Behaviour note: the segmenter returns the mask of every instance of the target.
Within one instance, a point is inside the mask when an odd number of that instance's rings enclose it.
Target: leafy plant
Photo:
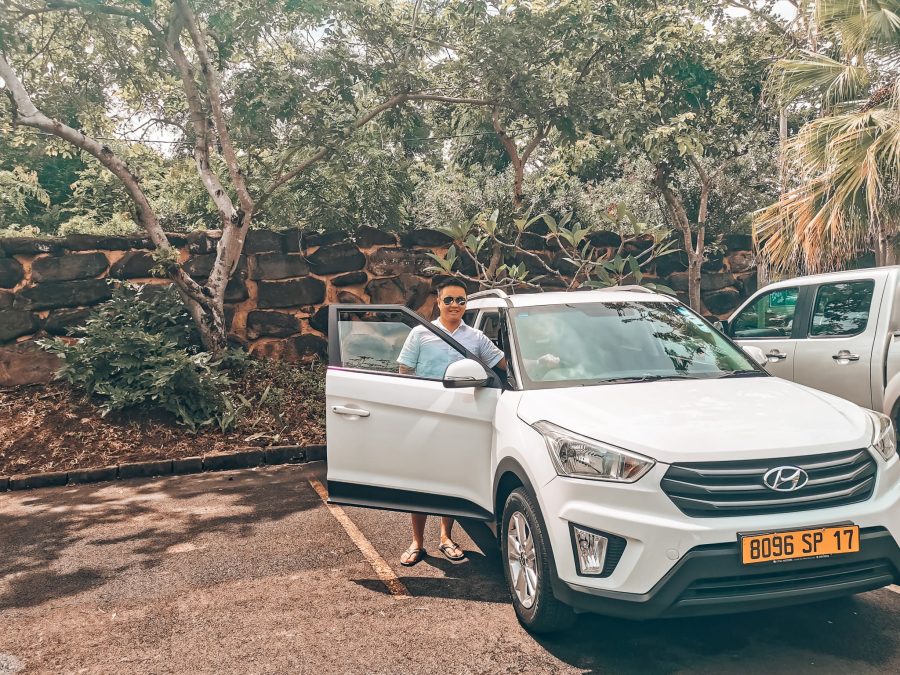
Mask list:
[[[243,440],[248,443],[264,445],[298,441],[297,434],[317,428],[324,428],[324,394],[325,366],[322,362],[302,363],[288,363],[273,359],[256,359],[244,356],[239,364],[230,364],[231,369],[237,368],[240,372],[238,384],[243,387],[252,404],[245,414],[240,424],[241,428],[254,431]],[[298,420],[302,420],[303,428],[298,428]]]
[[[11,170],[0,170],[0,236],[33,236],[40,231],[36,228],[9,221],[10,216],[27,216],[27,203],[30,198],[45,208],[49,205],[49,196],[39,183],[37,174],[17,165]]]
[[[522,216],[502,220],[498,208],[467,221],[438,229],[452,238],[454,242],[443,255],[426,253],[435,263],[429,270],[466,279],[487,287],[529,287],[540,290],[542,280],[553,279],[564,282],[569,289],[581,287],[598,288],[628,283],[643,285],[663,292],[674,293],[669,287],[645,281],[645,269],[655,260],[676,250],[668,229],[650,225],[640,220],[622,203],[602,216],[608,227],[620,232],[627,230],[632,233],[621,237],[619,246],[611,254],[607,246],[595,246],[589,237],[594,230],[579,223],[568,213],[557,219],[546,213],[533,216],[530,209]],[[548,233],[543,237],[562,251],[562,260],[574,268],[574,272],[565,274],[559,269],[559,265],[522,245],[523,237],[539,223],[544,223]],[[465,258],[475,270],[474,275],[464,273],[459,269]],[[494,251],[513,259],[502,263]],[[529,270],[526,260],[541,272],[536,274]],[[490,260],[484,260],[486,251],[491,251]],[[629,252],[629,247],[637,248],[639,252]]]
[[[97,399],[104,416],[111,411],[146,405],[168,411],[180,423],[194,431],[208,427],[218,427],[224,432],[235,425],[249,404],[243,396],[228,393],[232,381],[222,359],[202,350],[197,332],[175,289],[170,286],[145,286],[136,288],[123,284],[117,284],[111,300],[97,307],[81,329],[84,336],[75,341],[62,338],[38,341],[43,348],[59,356],[64,362],[58,376]]]
[[[812,116],[794,135],[781,141],[785,171],[792,178],[778,200],[756,214],[754,220],[755,235],[761,243],[761,252],[776,273],[787,275],[828,271],[844,267],[865,250],[874,250],[877,266],[897,263],[897,240],[900,234],[900,80],[897,73],[900,60],[900,3],[896,0],[812,0],[798,5],[799,20],[810,28],[808,49],[798,50],[774,64],[770,84],[780,103],[791,110]]]

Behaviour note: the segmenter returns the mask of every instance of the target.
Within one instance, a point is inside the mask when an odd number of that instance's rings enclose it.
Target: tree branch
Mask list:
[[[205,188],[216,206],[223,225],[223,230],[230,226],[236,215],[236,210],[219,178],[210,166],[208,121],[204,111],[201,96],[195,80],[193,69],[182,48],[178,37],[182,27],[180,19],[173,4],[168,33],[164,42],[167,50],[177,66],[185,94],[195,135],[193,152],[198,172]]]
[[[359,117],[345,132],[345,138],[382,113],[408,101],[429,101],[488,106],[497,104],[493,100],[420,93],[395,94],[382,103]],[[336,152],[334,147],[323,147],[291,170],[275,179],[266,187],[256,203],[254,213],[258,213],[262,210],[262,206],[271,196],[275,191],[307,170],[314,164]]]
[[[508,155],[514,167],[517,168],[521,163],[517,147],[512,139],[501,126],[499,118],[499,107],[495,106],[492,111],[491,122],[496,134]]]
[[[123,8],[96,3],[86,3],[57,0],[52,0],[47,3],[45,8],[23,12],[20,18],[25,16],[54,11],[78,10],[133,19],[146,27],[156,39],[161,39],[163,35],[161,29],[148,17],[138,12],[131,11]]]
[[[529,141],[522,153],[521,159],[523,166],[527,163],[528,159],[532,153],[538,146],[545,137],[547,132],[549,131],[549,123],[543,127],[539,126],[537,134]]]
[[[514,172],[513,201],[512,205],[514,211],[518,211],[520,207],[523,192],[524,170],[524,163],[523,159],[519,154],[518,149],[515,142],[503,128],[501,125],[499,117],[499,107],[494,106],[492,112],[491,119],[492,125],[512,164]],[[540,137],[540,130],[536,137]]]
[[[511,244],[496,238],[496,241],[503,247],[513,249],[520,256],[526,256],[540,264],[547,273],[561,278],[562,276],[560,272],[548,266],[544,259],[535,253],[522,248],[521,245],[515,243]]]
[[[698,224],[702,229],[705,225],[707,216],[708,200],[711,183],[710,177],[697,158],[693,155],[689,155],[688,158],[700,177],[701,183],[701,194],[698,212]],[[698,241],[698,250],[702,252],[702,244]]]
[[[223,299],[227,283],[236,268],[243,245],[254,211],[254,203],[249,193],[229,132],[222,107],[222,99],[218,73],[209,56],[205,38],[188,3],[184,0],[175,0],[175,4],[187,28],[199,59],[202,73],[207,86],[207,97],[213,117],[213,122],[229,175],[241,206],[240,212],[235,212],[230,197],[223,193],[218,197],[223,201],[227,198],[233,215],[223,227],[222,237],[217,246],[217,257],[207,284],[215,296]]]
[[[728,4],[736,8],[743,9],[753,16],[762,20],[791,41],[797,46],[799,43],[796,37],[788,31],[788,27],[781,24],[768,14],[761,11],[750,3],[737,0],[729,0]]]
[[[105,168],[119,178],[135,205],[137,218],[156,247],[161,249],[170,248],[170,244],[158,221],[150,203],[140,186],[138,178],[131,172],[126,163],[109,148],[83,133],[57,120],[48,117],[36,107],[15,72],[1,53],[0,56],[0,76],[3,80],[8,93],[14,104],[14,117],[13,122],[34,128],[62,139],[94,156]],[[201,302],[205,300],[202,288],[179,267],[172,270],[172,276],[195,301]]]
[[[207,83],[208,97],[215,127],[229,173],[243,211],[248,214],[253,213],[253,201],[247,189],[243,174],[240,168],[224,115],[221,102],[221,92],[217,70],[209,57],[204,34],[198,26],[193,13],[185,0],[175,0],[191,37],[201,65],[201,70]]]

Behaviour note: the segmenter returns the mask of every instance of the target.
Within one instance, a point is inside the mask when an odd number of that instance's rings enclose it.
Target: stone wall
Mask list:
[[[328,303],[402,303],[429,318],[434,310],[433,273],[425,270],[433,263],[426,253],[446,251],[448,237],[432,230],[417,230],[398,235],[364,227],[354,232],[319,233],[251,231],[237,270],[226,291],[226,317],[232,339],[257,354],[293,360],[325,353]],[[151,245],[146,238],[76,235],[56,239],[0,238],[0,346],[0,382],[44,378],[53,365],[33,347],[32,338],[48,335],[77,334],[77,328],[93,306],[111,296],[106,277],[152,284],[168,283],[152,277]],[[755,288],[756,276],[748,237],[735,235],[726,239],[726,252],[704,264],[702,295],[708,314],[726,315]],[[169,235],[188,274],[203,281],[211,271],[218,231]],[[683,260],[676,253],[656,263],[655,276],[683,295],[688,286]],[[524,243],[553,266],[565,273],[570,266],[558,249],[538,235],[529,235]],[[591,234],[594,245],[616,247],[621,242],[612,231]],[[547,283],[548,290],[559,284]]]

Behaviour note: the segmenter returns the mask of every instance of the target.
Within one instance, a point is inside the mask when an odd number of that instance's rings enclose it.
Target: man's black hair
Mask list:
[[[442,289],[453,286],[463,288],[468,294],[468,290],[464,282],[454,278],[450,277],[443,280],[436,284],[435,289],[436,294],[440,296]]]

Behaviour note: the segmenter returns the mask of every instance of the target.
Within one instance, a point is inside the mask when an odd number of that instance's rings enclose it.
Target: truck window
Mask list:
[[[818,289],[810,327],[810,335],[816,337],[844,337],[856,335],[864,331],[867,324],[874,288],[874,280],[857,281],[822,285]]]
[[[790,337],[792,329],[799,291],[798,287],[776,289],[764,294],[738,314],[732,322],[732,336],[736,338],[781,338]]]

